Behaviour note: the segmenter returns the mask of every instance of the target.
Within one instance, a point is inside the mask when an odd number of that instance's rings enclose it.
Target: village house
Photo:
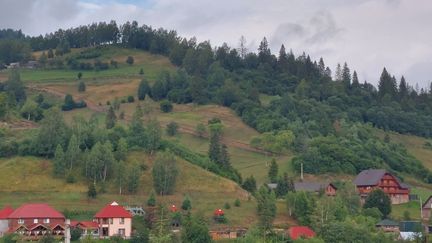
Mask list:
[[[337,189],[332,183],[314,182],[295,182],[294,185],[295,191],[303,191],[317,193],[323,193],[328,196],[335,196],[336,194]]]
[[[1,210],[0,211],[0,236],[1,238],[4,234],[4,233],[8,232],[9,228],[9,222],[8,218],[10,214],[14,211],[10,206],[6,206]]]
[[[25,204],[15,210],[7,216],[8,220],[8,233],[14,233],[19,234],[23,236],[28,240],[37,240],[45,235],[50,234],[56,238],[63,238],[65,234],[65,223],[66,219],[64,215],[59,212],[48,205],[40,203],[42,204]]]
[[[89,237],[91,238],[95,238],[95,239],[100,237],[99,229],[99,225],[97,222],[91,221],[71,221],[71,228],[77,228],[81,229],[82,235],[81,233],[81,238],[85,238]]]
[[[114,236],[119,236],[125,238],[130,238],[132,229],[132,217],[131,213],[117,203],[113,202],[100,210],[94,217],[94,221],[98,223],[99,229],[99,233],[101,238],[106,238]]]
[[[246,228],[220,228],[222,229],[218,229],[210,230],[209,233],[211,237],[214,241],[225,239],[235,239],[241,237],[242,237],[246,234],[247,230]]]
[[[430,197],[422,204],[422,217],[424,220],[428,220],[431,216],[432,202],[432,196],[428,196]]]
[[[388,233],[386,232],[391,232],[398,233],[399,231],[399,223],[395,221],[389,219],[386,219],[382,220],[376,224],[376,228],[382,230],[382,231]]]
[[[407,185],[403,183],[395,176],[383,169],[368,169],[370,170],[365,170],[358,174],[354,181],[361,198],[363,204],[369,193],[376,189],[380,189],[390,197],[392,204],[399,204],[409,202],[409,197],[410,189]]]

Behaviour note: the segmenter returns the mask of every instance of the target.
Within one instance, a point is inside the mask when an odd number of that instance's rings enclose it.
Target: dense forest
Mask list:
[[[4,30],[0,31],[0,58],[5,64],[14,61],[25,61],[31,58],[30,51],[45,50],[48,54],[42,57],[52,61],[46,68],[94,69],[107,68],[115,63],[86,63],[85,59],[94,58],[100,55],[97,51],[107,45],[117,45],[129,48],[135,48],[166,56],[180,68],[176,74],[162,73],[151,88],[141,90],[141,95],[148,95],[155,100],[167,99],[176,103],[188,103],[193,102],[198,104],[215,103],[232,108],[249,125],[261,132],[270,136],[276,136],[280,133],[291,132],[294,137],[283,146],[293,148],[299,154],[293,161],[295,167],[304,162],[306,172],[314,173],[331,172],[356,173],[366,168],[384,167],[394,171],[414,174],[428,182],[432,182],[432,174],[426,169],[400,145],[378,139],[374,134],[371,127],[426,137],[432,136],[432,89],[414,88],[402,77],[398,80],[384,68],[377,87],[365,81],[360,83],[356,72],[351,70],[347,63],[337,66],[334,72],[326,66],[323,58],[315,62],[306,53],[296,56],[282,45],[277,55],[271,53],[267,39],[263,38],[256,53],[246,49],[246,40],[242,37],[238,48],[232,48],[225,44],[215,48],[207,41],[198,43],[196,38],[187,39],[179,36],[176,32],[128,22],[119,26],[113,21],[91,24],[34,37],[25,36],[20,31]],[[83,51],[64,60],[60,57],[72,48],[97,46],[95,50]],[[265,107],[261,104],[259,98],[260,93],[280,97]],[[14,43],[14,55],[10,54],[10,43]]]

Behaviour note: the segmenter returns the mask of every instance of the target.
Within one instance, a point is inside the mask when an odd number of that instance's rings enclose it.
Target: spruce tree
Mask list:
[[[219,123],[215,124],[213,124],[209,125],[210,135],[210,139],[208,155],[211,161],[212,161],[219,164],[221,161],[221,146],[220,139],[222,127],[223,126]]]
[[[268,173],[268,176],[270,183],[275,183],[277,182],[278,170],[278,166],[275,159],[273,158],[271,161]]]
[[[338,63],[336,68],[335,77],[335,81],[342,81],[342,69],[340,63]]]
[[[408,97],[408,92],[409,94],[408,87],[408,86],[404,77],[405,76],[402,76],[399,84],[399,97],[401,101],[404,98]]]
[[[391,97],[389,98],[394,98],[396,96],[397,92],[397,87],[396,80],[387,72],[386,68],[384,68],[379,81],[378,88],[378,94],[382,99],[385,95],[389,95]]]
[[[117,118],[115,114],[114,108],[111,105],[110,107],[107,114],[106,119],[106,128],[109,129],[113,128],[115,126]]]
[[[152,191],[147,201],[147,206],[152,207],[156,206],[156,197],[154,191]]]
[[[348,90],[350,89],[351,85],[351,78],[350,69],[348,67],[347,63],[345,62],[343,67],[342,74],[342,80],[344,84],[345,89]]]
[[[357,73],[358,72],[354,71],[352,77],[352,87],[355,89],[360,87],[360,84],[358,78]]]
[[[140,100],[144,100],[146,96],[150,94],[150,87],[146,79],[142,79],[139,85],[138,90],[138,99]]]
[[[88,189],[87,194],[88,198],[96,198],[97,194],[97,193],[94,183],[90,183],[88,187]]]
[[[280,72],[286,72],[284,71],[288,70],[288,56],[285,49],[284,45],[282,44],[279,52],[278,63],[277,61],[278,68]]]
[[[260,228],[264,233],[273,228],[273,221],[276,215],[276,199],[274,193],[270,191],[265,187],[263,185],[258,191],[256,197],[257,202],[258,224]]]
[[[255,178],[254,178],[252,174],[251,176],[245,179],[242,185],[242,188],[251,193],[254,193],[256,191],[257,187]]]
[[[230,159],[227,146],[224,144],[222,144],[221,149],[220,159],[220,163],[223,167],[227,168],[231,168]]]
[[[189,197],[187,196],[186,196],[183,201],[182,204],[181,208],[184,210],[191,210],[192,208],[191,202]]]

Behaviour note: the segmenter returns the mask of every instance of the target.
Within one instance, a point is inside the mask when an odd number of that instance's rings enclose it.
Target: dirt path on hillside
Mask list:
[[[262,149],[253,147],[249,144],[236,140],[224,137],[222,137],[221,142],[229,147],[233,147],[241,149],[248,151],[260,153],[265,154],[268,156],[274,154],[270,152]],[[64,98],[66,94],[62,91],[54,88],[48,87],[42,87],[34,85],[28,85],[27,88],[34,90],[51,94],[58,97]],[[105,112],[108,110],[104,106],[100,106],[91,101],[87,99],[83,99],[84,102],[86,102],[88,108],[93,111],[98,112]],[[196,132],[194,127],[185,125],[179,125],[178,132],[188,134],[195,136],[199,136]],[[125,121],[130,122],[132,117],[128,115],[125,115],[124,118]],[[164,127],[170,122],[160,122],[160,126]],[[204,134],[203,137],[208,138],[208,134]]]

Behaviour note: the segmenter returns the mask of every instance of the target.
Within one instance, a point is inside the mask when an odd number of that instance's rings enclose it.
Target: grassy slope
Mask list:
[[[50,161],[43,159],[31,157],[17,157],[8,159],[0,159],[0,170],[3,174],[0,178],[0,207],[8,204],[16,207],[24,203],[33,202],[47,202],[59,210],[65,209],[82,211],[86,215],[90,215],[109,202],[115,200],[123,204],[136,205],[142,205],[153,188],[152,183],[151,169],[144,171],[141,177],[141,186],[137,195],[118,195],[116,186],[108,186],[108,193],[99,195],[96,200],[87,200],[86,195],[87,187],[85,183],[66,184],[63,179],[56,179],[51,176],[52,166]],[[242,207],[237,208],[233,207],[226,212],[230,224],[247,226],[256,220],[255,211],[255,201],[248,201],[248,194],[231,181],[217,176],[198,167],[184,161],[178,160],[180,174],[174,195],[157,199],[167,205],[174,204],[180,206],[185,194],[190,196],[194,210],[202,212],[209,219],[214,209],[223,207],[224,203],[229,202],[232,206],[235,199],[240,198]],[[140,152],[132,152],[127,161],[136,161],[146,164],[150,169],[152,164],[152,158]]]

